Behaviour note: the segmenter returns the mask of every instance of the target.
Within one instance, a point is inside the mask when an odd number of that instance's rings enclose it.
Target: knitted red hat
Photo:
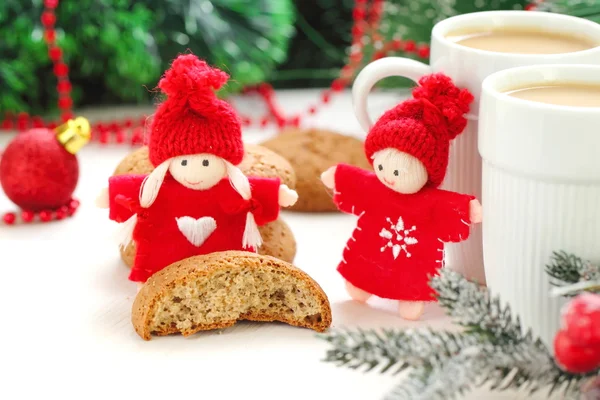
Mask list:
[[[152,121],[148,146],[150,160],[156,167],[167,159],[178,156],[205,153],[210,153],[220,157],[236,165],[241,162],[244,154],[241,132],[241,127],[237,114],[228,103],[217,98],[214,92],[227,82],[229,77],[225,72],[211,67],[204,61],[191,54],[178,56],[158,84],[159,88],[169,97],[159,105]]]
[[[461,90],[454,85],[450,78],[442,74],[434,74],[425,76],[419,80],[419,86],[414,89],[412,93],[414,98],[404,101],[385,113],[375,124],[369,132],[365,142],[365,152],[371,164],[373,154],[386,148],[393,148],[411,155],[420,160],[425,166],[429,176],[428,185],[436,187],[441,184],[445,176],[448,163],[450,141],[463,131],[467,122],[464,114],[468,112],[473,96],[467,89]]]

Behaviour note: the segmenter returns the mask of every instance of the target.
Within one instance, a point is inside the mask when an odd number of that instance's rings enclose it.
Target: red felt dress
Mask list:
[[[139,203],[139,191],[145,175],[128,175],[111,177],[109,181],[110,219],[122,223],[137,213],[137,223],[134,229],[132,238],[136,243],[136,255],[129,279],[133,281],[145,282],[152,274],[175,262],[192,256],[227,250],[256,250],[242,248],[242,239],[248,211],[252,211],[256,223],[260,226],[277,219],[279,212],[278,196],[280,183],[279,179],[249,178],[253,198],[247,202],[233,188],[228,180],[224,179],[212,188],[205,190],[195,190],[184,187],[167,174],[155,201],[149,208],[142,208]],[[182,227],[182,221],[191,225],[206,223],[210,226],[200,245],[198,237],[190,237]]]
[[[341,275],[354,286],[382,298],[410,301],[434,301],[434,292],[429,285],[429,277],[437,273],[443,262],[443,243],[466,240],[470,232],[469,203],[475,197],[427,187],[414,194],[401,194],[383,185],[373,173],[349,165],[339,165],[336,170],[334,200],[340,210],[358,216],[357,225],[343,253],[343,259],[337,268]]]

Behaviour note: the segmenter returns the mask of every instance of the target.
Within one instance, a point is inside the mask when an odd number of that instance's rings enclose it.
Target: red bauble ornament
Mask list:
[[[78,163],[75,156],[67,152],[63,146],[57,140],[54,132],[48,129],[41,128],[31,130],[18,135],[6,148],[0,162],[0,181],[7,196],[20,208],[34,211],[59,208],[69,202],[77,184],[79,173]]]
[[[78,161],[75,154],[89,139],[89,125],[85,119],[78,118],[70,121],[54,130],[43,128],[34,129],[18,134],[9,144],[3,152],[0,162],[0,183],[8,198],[21,208],[28,211],[53,210],[69,204],[78,181],[79,173]]]
[[[591,293],[582,293],[569,302],[565,307],[563,311],[562,318],[564,328],[571,340],[580,345],[589,346],[600,346],[600,295]]]
[[[579,374],[586,373],[596,369],[600,366],[600,346],[586,346],[579,345],[571,339],[566,330],[563,329],[556,334],[554,341],[554,348],[556,360],[560,366],[569,372]]]

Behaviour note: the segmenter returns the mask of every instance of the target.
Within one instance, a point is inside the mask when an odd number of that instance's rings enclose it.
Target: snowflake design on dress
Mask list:
[[[409,229],[405,229],[403,218],[400,216],[395,224],[390,218],[386,218],[386,220],[390,225],[389,229],[383,228],[379,234],[380,237],[389,240],[379,251],[384,252],[387,248],[391,248],[394,259],[396,259],[402,251],[405,253],[407,258],[411,258],[411,254],[406,247],[419,243],[417,239],[411,236],[411,232],[416,231],[416,226],[413,226]]]

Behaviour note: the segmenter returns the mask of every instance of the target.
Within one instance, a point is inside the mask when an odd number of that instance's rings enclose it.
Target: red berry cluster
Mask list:
[[[80,204],[78,200],[72,199],[68,204],[55,210],[44,210],[37,212],[26,210],[22,210],[19,214],[21,221],[25,223],[29,223],[33,222],[37,219],[41,222],[49,222],[55,220],[61,220],[74,215]],[[7,212],[2,216],[3,223],[7,225],[14,225],[17,221],[17,213],[13,212]]]
[[[567,371],[578,374],[591,372],[600,367],[600,294],[584,293],[571,300],[564,308],[562,316],[562,328],[554,338],[554,347],[556,360],[561,367]]]

